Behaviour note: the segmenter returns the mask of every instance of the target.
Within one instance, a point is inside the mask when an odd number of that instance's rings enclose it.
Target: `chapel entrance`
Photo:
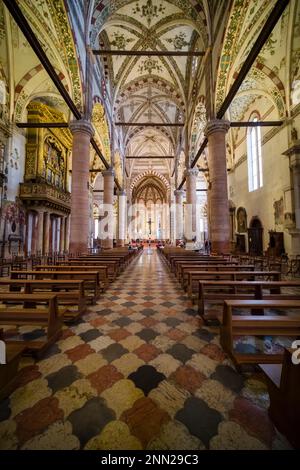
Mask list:
[[[263,228],[261,222],[258,217],[254,217],[252,220],[248,229],[249,252],[249,254],[258,256],[263,254]]]

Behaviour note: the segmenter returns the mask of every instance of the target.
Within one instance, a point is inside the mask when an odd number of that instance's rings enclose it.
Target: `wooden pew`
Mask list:
[[[84,294],[87,300],[90,300],[94,305],[100,296],[100,280],[98,271],[81,271],[59,270],[28,270],[26,271],[11,271],[11,279],[30,279],[37,280],[42,279],[65,280],[80,280],[84,281]]]
[[[100,288],[105,291],[109,284],[108,271],[108,267],[99,265],[94,266],[62,265],[42,265],[34,267],[38,272],[39,270],[44,271],[66,271],[64,270],[82,272],[82,270],[87,271],[97,271],[99,274],[100,284]]]
[[[240,354],[234,350],[233,340],[234,336],[287,336],[296,337],[300,335],[300,316],[295,317],[288,315],[288,310],[293,309],[300,310],[300,300],[224,300],[222,324],[220,330],[220,342],[224,350],[230,357],[238,368],[241,364],[250,363],[254,364],[265,363],[280,363],[282,360],[282,354]],[[236,315],[233,313],[234,309],[244,309],[261,312],[264,309],[278,309],[287,311],[287,316],[277,315]]]
[[[300,281],[270,281],[258,280],[254,281],[220,280],[216,281],[202,280],[199,283],[198,314],[205,320],[205,301],[212,301],[215,303],[223,303],[224,300],[236,299],[245,300],[249,299],[258,300],[300,300]],[[282,293],[281,289],[286,287],[298,288],[298,293]],[[267,289],[269,293],[262,292]]]
[[[192,271],[194,269],[198,269],[202,266],[207,266],[205,265],[214,266],[231,266],[232,268],[236,266],[237,264],[236,262],[232,262],[224,260],[216,260],[218,261],[212,260],[206,261],[198,260],[189,261],[183,260],[176,260],[174,263],[174,270],[173,272],[180,282],[182,277],[183,269],[188,269],[189,267]]]
[[[78,280],[38,280],[18,279],[0,280],[0,286],[7,286],[9,291],[11,291],[16,288],[20,289],[24,287],[24,294],[29,294],[37,292],[49,293],[54,292],[57,294],[57,299],[58,303],[63,309],[64,321],[69,322],[77,320],[86,310],[86,299],[84,289],[84,281]],[[76,306],[78,310],[69,310],[68,306]]]
[[[46,328],[46,340],[26,341],[14,341],[7,339],[7,344],[16,345],[22,344],[26,347],[26,351],[40,357],[48,348],[52,344],[58,339],[61,333],[62,323],[62,319],[58,309],[57,295],[49,293],[36,293],[32,294],[16,293],[0,293],[0,324],[2,327],[12,325],[20,326],[29,325],[40,326]]]
[[[121,271],[123,271],[128,263],[128,258],[125,256],[121,256],[116,254],[110,255],[112,254],[107,254],[103,255],[92,255],[80,256],[76,259],[86,261],[94,261],[99,262],[103,261],[103,262],[112,260],[117,262]]]
[[[60,266],[65,266],[95,267],[99,266],[103,267],[103,265],[107,267],[109,280],[111,281],[115,280],[120,271],[119,263],[117,261],[113,260],[108,260],[94,261],[86,260],[70,259],[67,261],[65,261],[58,264]]]
[[[199,281],[202,280],[212,280],[210,281],[227,280],[235,281],[242,280],[246,280],[251,281],[258,280],[258,278],[262,278],[264,280],[280,281],[282,275],[277,271],[263,271],[243,270],[243,266],[237,266],[228,271],[227,268],[220,270],[204,270],[198,271],[188,270],[183,273],[187,276],[187,280],[184,283],[184,287],[193,302],[199,298]],[[196,295],[194,298],[194,291]]]
[[[0,401],[10,395],[15,388],[16,380],[20,359],[27,347],[22,344],[6,344],[4,341],[3,329],[0,329],[0,339],[5,346],[5,364],[0,364]]]
[[[265,375],[270,399],[269,415],[278,430],[285,435],[295,449],[300,449],[300,434],[299,430],[300,416],[300,364],[293,364],[292,358],[293,350],[285,348],[283,358],[282,364],[258,364]]]
[[[180,275],[178,275],[178,278],[181,283],[184,290],[188,284],[189,278],[189,273],[203,271],[254,271],[254,266],[248,265],[234,265],[230,264],[226,263],[211,263],[207,264],[203,263],[191,264],[189,263],[180,265]]]

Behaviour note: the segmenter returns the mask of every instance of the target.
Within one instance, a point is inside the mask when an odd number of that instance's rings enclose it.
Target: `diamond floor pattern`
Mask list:
[[[289,448],[288,443],[276,430],[268,418],[268,396],[266,388],[259,375],[240,376],[221,349],[216,331],[202,326],[195,310],[156,252],[146,249],[113,284],[103,296],[76,325],[64,328],[63,335],[50,349],[42,360],[23,359],[18,377],[18,386],[9,398],[0,403],[0,449],[168,449],[172,450],[221,449],[276,449]]]

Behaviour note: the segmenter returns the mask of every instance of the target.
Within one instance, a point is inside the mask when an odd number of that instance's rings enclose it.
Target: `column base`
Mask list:
[[[72,254],[83,253],[87,253],[88,249],[87,245],[86,243],[76,242],[70,242],[69,249],[69,253]]]
[[[117,247],[124,247],[125,245],[125,240],[117,240]]]
[[[102,248],[107,250],[108,249],[113,249],[113,240],[111,239],[104,239],[101,244]]]
[[[231,251],[231,246],[230,241],[212,241],[212,250],[213,252],[222,253],[230,253]]]
[[[194,250],[195,248],[195,242],[189,242],[189,240],[186,244],[185,249],[188,250]]]

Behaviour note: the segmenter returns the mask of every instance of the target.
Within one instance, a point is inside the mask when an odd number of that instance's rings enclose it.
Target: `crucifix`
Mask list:
[[[149,219],[147,223],[148,223],[149,227],[149,235],[151,235],[151,229],[152,221],[150,216]]]

